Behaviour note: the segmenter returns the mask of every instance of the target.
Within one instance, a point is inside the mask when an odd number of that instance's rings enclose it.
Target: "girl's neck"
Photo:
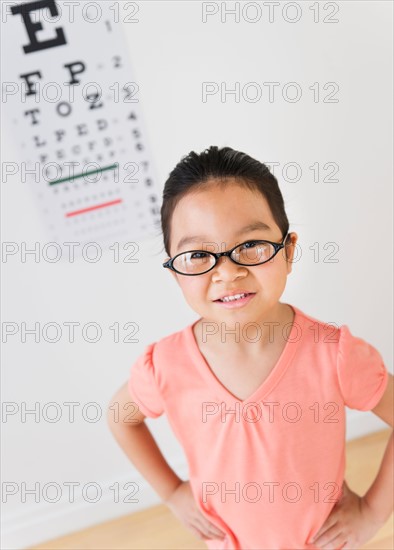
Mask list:
[[[200,349],[204,348],[208,348],[213,352],[215,352],[233,357],[237,355],[239,356],[254,357],[258,358],[262,353],[271,351],[278,347],[283,347],[286,338],[290,332],[290,325],[294,323],[295,313],[289,304],[278,302],[277,307],[265,316],[255,321],[248,321],[244,324],[237,322],[231,324],[224,322],[222,323],[215,321],[202,318],[194,325],[193,332]],[[212,324],[217,324],[218,329],[215,334],[211,334],[212,328]],[[289,327],[284,331],[283,329],[286,324]]]

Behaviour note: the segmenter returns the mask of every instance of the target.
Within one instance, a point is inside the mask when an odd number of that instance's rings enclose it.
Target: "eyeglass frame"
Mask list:
[[[161,265],[165,268],[168,268],[181,275],[188,276],[195,276],[207,273],[213,269],[217,264],[220,257],[224,256],[229,258],[235,264],[243,266],[252,266],[261,265],[273,259],[281,249],[285,247],[285,242],[290,232],[286,232],[286,233],[281,242],[282,243],[275,243],[267,240],[251,239],[237,245],[227,251],[217,253],[198,249],[181,252],[168,260]],[[260,243],[268,243],[274,246],[275,252],[268,260],[253,264],[243,264],[238,262],[231,257],[232,252],[237,248],[249,242]],[[183,254],[191,253],[193,252],[203,252],[211,255],[215,257],[215,264],[206,271],[199,273],[184,273],[177,271],[173,264],[174,260],[179,256]]]

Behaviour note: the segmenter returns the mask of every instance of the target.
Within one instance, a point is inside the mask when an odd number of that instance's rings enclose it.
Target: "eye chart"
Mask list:
[[[160,219],[159,193],[141,113],[139,87],[134,78],[123,33],[122,22],[132,32],[133,24],[138,24],[138,5],[132,1],[126,3],[103,0],[94,2],[82,1],[39,0],[18,2],[2,2],[2,17],[7,29],[3,34],[2,107],[9,135],[20,154],[20,165],[7,170],[19,172],[26,189],[33,193],[50,239],[56,242],[105,243],[123,240],[135,241],[145,237],[155,229]]]

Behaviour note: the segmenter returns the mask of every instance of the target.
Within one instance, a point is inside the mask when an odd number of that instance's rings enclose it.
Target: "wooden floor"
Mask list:
[[[198,539],[178,521],[165,505],[160,505],[95,526],[73,534],[32,547],[37,550],[152,550],[207,549],[206,543]],[[358,494],[364,494],[374,480],[380,464],[391,430],[387,429],[365,437],[347,443],[347,465],[345,477],[350,488]],[[393,514],[378,533],[365,545],[359,550],[394,550],[393,525],[394,519]]]

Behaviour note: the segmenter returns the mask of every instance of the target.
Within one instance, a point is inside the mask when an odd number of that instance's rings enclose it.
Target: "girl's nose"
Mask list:
[[[229,257],[223,256],[218,259],[216,266],[212,269],[212,280],[232,280],[239,277],[245,277],[247,274],[247,267],[234,263]]]

